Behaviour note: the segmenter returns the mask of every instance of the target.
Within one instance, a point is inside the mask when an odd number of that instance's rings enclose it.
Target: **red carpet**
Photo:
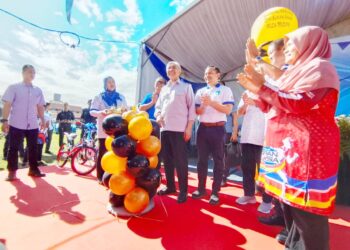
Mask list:
[[[281,228],[262,225],[257,220],[257,205],[239,206],[234,203],[235,198],[243,193],[241,188],[234,184],[222,189],[221,206],[212,206],[208,204],[208,199],[197,201],[190,198],[187,203],[178,206],[175,196],[155,198],[156,207],[153,211],[141,218],[133,218],[128,220],[114,218],[106,212],[107,191],[96,183],[93,176],[83,177],[77,176],[68,169],[59,169],[55,167],[42,168],[43,172],[47,173],[47,177],[42,179],[32,179],[26,175],[27,170],[19,170],[20,181],[10,183],[3,181],[7,172],[0,172],[0,242],[4,243],[9,250],[24,249],[34,250],[47,249],[174,249],[247,249],[258,250],[284,249],[274,238]],[[332,249],[349,249],[350,243],[350,207],[338,207],[331,220],[331,241]],[[195,174],[190,175],[190,193],[194,190],[196,183]]]

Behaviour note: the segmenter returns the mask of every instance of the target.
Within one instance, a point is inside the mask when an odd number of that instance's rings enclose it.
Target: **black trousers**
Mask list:
[[[69,125],[70,126],[66,125],[63,125],[59,126],[59,146],[61,147],[63,143],[64,136],[64,132],[66,132],[70,133],[71,131],[71,126]]]
[[[101,160],[103,156],[107,151],[106,147],[105,146],[105,138],[99,138],[98,140],[99,142],[98,155],[96,167],[96,174],[99,181],[102,181],[103,173],[104,175],[104,170],[102,169]]]
[[[229,166],[228,161],[229,160],[225,151],[224,149],[225,154],[224,161],[224,165],[223,180],[226,181],[228,176],[229,176],[230,170],[230,168],[233,166]],[[225,137],[225,141],[224,139],[225,143],[223,144],[228,144],[230,141],[232,134],[233,133],[227,133],[226,131]]]
[[[52,139],[53,130],[48,130],[47,140],[45,148],[45,152],[49,152],[50,150],[51,143]]]
[[[31,170],[36,170],[38,169],[37,160],[37,147],[38,129],[28,130],[24,130],[20,129],[10,126],[9,133],[9,142],[8,161],[8,165],[7,167],[9,171],[16,171],[18,168],[18,153],[20,146],[21,142],[23,143],[24,138],[26,138],[28,150],[29,152],[29,165]]]
[[[212,186],[212,193],[217,195],[220,190],[223,177],[224,165],[224,151],[225,127],[223,126],[207,127],[201,124],[198,129],[197,134],[198,161],[197,167],[198,177],[198,189],[200,192],[205,191],[208,169],[208,164],[209,156],[212,155],[214,163],[214,170],[213,168],[214,176],[214,180]]]
[[[243,177],[243,185],[244,195],[247,196],[254,196],[255,192],[255,182],[256,166],[257,168],[257,165],[259,170],[262,151],[262,146],[251,144],[246,143],[242,143],[241,145],[242,149],[242,163],[241,165]],[[269,203],[272,201],[272,197],[268,195],[262,190],[262,197],[264,202]]]
[[[43,146],[45,145],[41,144],[37,144],[37,151],[36,156],[37,154],[37,160],[38,162],[42,161],[42,156]],[[27,146],[24,151],[24,155],[23,162],[26,163],[28,162],[29,155],[29,151]]]
[[[179,185],[180,193],[187,193],[188,187],[188,169],[187,148],[186,143],[184,139],[184,132],[164,131],[161,134],[162,151],[161,155],[164,162],[164,165],[167,183],[167,188],[174,190],[176,190],[175,181],[175,168],[177,173]]]
[[[9,135],[8,133],[5,137],[4,147],[3,149],[3,153],[4,159],[8,160],[7,159],[9,148]],[[24,141],[22,138],[22,142],[21,140],[18,151],[19,152],[19,156],[23,158],[24,158],[24,150],[23,141]]]
[[[329,241],[329,228],[328,217],[310,213],[288,205],[283,203],[282,202],[282,206],[286,223],[286,227],[288,232],[288,236],[285,243],[286,249],[295,250],[330,250]]]

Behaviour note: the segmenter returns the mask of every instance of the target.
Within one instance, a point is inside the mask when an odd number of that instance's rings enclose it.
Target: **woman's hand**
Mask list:
[[[257,94],[259,91],[262,85],[256,83],[252,81],[252,79],[247,76],[247,75],[243,73],[239,73],[236,77],[241,86],[250,91],[253,93]]]
[[[230,139],[230,141],[235,142],[239,141],[238,140],[238,135],[236,133],[232,133],[232,135]]]

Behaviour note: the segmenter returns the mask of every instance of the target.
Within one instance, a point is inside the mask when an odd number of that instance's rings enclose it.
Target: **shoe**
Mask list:
[[[44,161],[39,161],[38,164],[40,166],[47,166],[47,163],[43,162]]]
[[[53,155],[53,153],[49,151],[45,151],[46,155],[47,154]]]
[[[19,180],[16,175],[16,171],[10,171],[7,178],[5,180],[10,182],[14,181]]]
[[[165,188],[159,191],[158,190],[158,195],[165,195],[172,194],[176,193],[176,190],[174,189],[170,189],[166,187]]]
[[[273,206],[272,203],[267,203],[263,202],[259,205],[258,210],[258,211],[262,213],[269,214]]]
[[[259,217],[258,220],[262,223],[268,225],[281,226],[285,226],[285,224],[283,216],[281,216],[274,214],[276,215],[274,215],[267,217]]]
[[[195,199],[200,199],[205,196],[207,195],[206,191],[201,191],[197,190],[192,193],[192,198]]]
[[[177,203],[181,204],[179,203],[183,203],[187,201],[187,193],[184,193],[180,192],[179,196],[178,194]]]
[[[276,237],[275,237],[278,242],[283,245],[284,245],[288,236],[288,233],[285,227],[279,234],[278,233]]]
[[[209,204],[214,205],[220,204],[219,203],[219,196],[216,194],[212,194],[210,197]]]
[[[28,172],[28,176],[35,177],[44,177],[47,175],[45,174],[40,172],[40,170],[31,170]]]
[[[226,187],[227,185],[227,181],[226,180],[222,180],[221,185],[221,187]]]
[[[236,198],[236,203],[241,204],[239,205],[254,204],[256,203],[256,199],[255,196],[243,196],[241,197],[237,199]]]

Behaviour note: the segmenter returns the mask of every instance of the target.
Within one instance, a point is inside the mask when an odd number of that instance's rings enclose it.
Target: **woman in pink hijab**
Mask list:
[[[335,69],[329,61],[331,54],[331,47],[326,33],[323,29],[313,26],[307,26],[285,35],[285,53],[286,63],[290,65],[277,82],[277,85],[273,86],[265,82],[263,75],[257,72],[250,65],[246,65],[243,72],[236,77],[242,86],[259,96],[255,103],[268,115],[267,128],[258,182],[265,188],[266,192],[283,202],[288,236],[286,243],[286,249],[329,249],[329,234],[328,217],[334,209],[339,158],[340,135],[334,117],[338,99],[339,85],[338,77]]]

